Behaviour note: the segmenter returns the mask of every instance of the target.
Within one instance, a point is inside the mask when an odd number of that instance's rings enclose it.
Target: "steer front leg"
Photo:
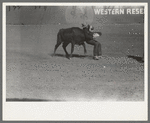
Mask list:
[[[62,46],[66,54],[66,57],[69,58],[69,55],[66,49],[66,48],[69,43],[63,43],[63,45]]]
[[[82,44],[82,45],[84,49],[84,54],[86,55],[87,54],[87,50],[86,49],[85,43]]]

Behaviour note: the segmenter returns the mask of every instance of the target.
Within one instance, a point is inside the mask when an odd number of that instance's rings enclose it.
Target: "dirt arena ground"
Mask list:
[[[69,25],[45,25],[39,26],[11,25],[7,25],[6,38],[6,94],[7,100],[26,100],[30,101],[37,100],[62,101],[144,101],[144,63],[141,63],[137,60],[142,58],[144,47],[144,36],[138,27],[134,25],[134,30],[141,34],[127,34],[133,27],[129,25],[116,27],[112,26],[104,26],[102,30],[102,36],[96,39],[101,43],[102,47],[102,57],[98,60],[92,60],[93,46],[86,44],[87,50],[87,55],[85,56],[82,48],[75,48],[73,57],[70,61],[65,57],[65,53],[61,45],[56,52],[56,56],[52,57],[53,52],[56,41],[56,36],[59,29],[61,28],[72,27]],[[67,49],[70,54],[70,44]]]

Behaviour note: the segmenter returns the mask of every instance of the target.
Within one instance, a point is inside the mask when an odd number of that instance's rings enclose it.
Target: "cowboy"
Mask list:
[[[89,44],[94,45],[93,54],[93,58],[96,60],[100,59],[98,58],[101,57],[102,53],[101,55],[101,45],[97,40],[96,42],[95,38],[101,35],[101,32],[94,32],[94,27],[90,25],[82,24],[82,27],[85,32],[86,38],[87,39],[89,40],[86,40],[86,43]]]

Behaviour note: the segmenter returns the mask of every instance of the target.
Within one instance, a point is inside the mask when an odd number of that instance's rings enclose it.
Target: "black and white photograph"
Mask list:
[[[26,108],[21,104],[30,105],[43,105],[45,104],[58,106],[58,104],[65,105],[66,107],[73,103],[78,105],[75,110],[79,111],[81,105],[83,106],[94,104],[94,109],[97,108],[96,103],[98,105],[110,103],[120,103],[124,104],[128,103],[143,104],[145,108],[141,108],[137,105],[137,113],[144,111],[146,111],[148,98],[147,94],[148,88],[147,74],[148,64],[148,55],[147,22],[148,18],[147,11],[147,3],[14,3],[3,3],[3,106],[5,119],[17,120],[14,116],[5,114],[10,110],[16,112],[14,107],[6,106],[12,104],[22,109],[16,111],[20,114],[18,119],[25,119],[26,116],[21,111]],[[129,119],[143,119],[147,119],[147,112],[139,114],[132,114],[136,117],[130,115]],[[114,118],[125,119],[127,114],[123,116],[117,114]],[[97,115],[86,119],[101,119],[97,113]],[[31,115],[30,119],[41,119],[36,114],[37,118]],[[109,106],[113,109],[113,105],[108,104],[107,109]],[[106,120],[111,116],[106,116],[106,118],[101,118]],[[76,118],[72,118],[78,120],[78,116],[73,116]],[[32,107],[30,106],[25,109],[32,109]],[[120,105],[124,110],[126,108]],[[124,112],[118,110],[115,112]],[[61,120],[65,117],[59,117]],[[55,119],[49,117],[49,119]]]

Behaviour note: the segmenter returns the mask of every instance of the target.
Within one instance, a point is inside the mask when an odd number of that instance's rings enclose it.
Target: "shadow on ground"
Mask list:
[[[128,55],[128,58],[130,58],[134,59],[139,62],[142,63],[144,63],[143,57],[134,56]]]
[[[7,102],[11,101],[9,102],[14,101],[26,102],[37,101],[66,101],[64,100],[50,100],[42,99],[38,99],[24,98],[7,98],[6,100]]]
[[[72,57],[81,58],[92,58],[92,56],[84,55],[76,54],[72,54]],[[52,54],[48,54],[52,56],[63,57],[64,57],[65,59],[66,55],[62,54],[54,54],[56,55]]]

